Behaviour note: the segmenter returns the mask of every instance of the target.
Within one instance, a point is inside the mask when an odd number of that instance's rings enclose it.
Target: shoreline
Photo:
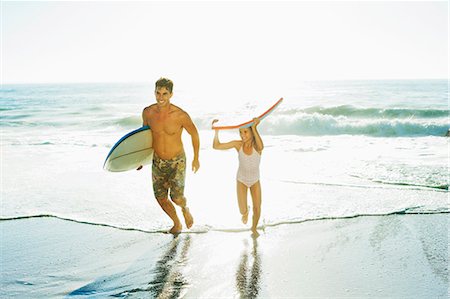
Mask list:
[[[268,228],[275,228],[279,226],[300,224],[309,222],[353,219],[363,217],[379,217],[399,215],[399,216],[430,215],[450,214],[450,211],[445,210],[440,212],[432,211],[408,212],[408,208],[404,210],[383,214],[361,214],[345,216],[327,216],[316,218],[297,220],[290,220],[273,223],[265,223],[258,226],[258,230],[264,230]],[[4,222],[31,219],[54,219],[71,222],[79,224],[89,225],[110,228],[125,231],[131,231],[149,234],[168,234],[169,226],[165,229],[155,230],[148,230],[130,227],[122,227],[110,224],[85,221],[62,217],[50,214],[40,214],[38,215],[8,217],[0,218],[0,223]],[[194,227],[188,230],[183,227],[183,230],[178,234],[201,234],[211,232],[234,233],[239,233],[251,231],[250,227],[244,228],[217,228],[207,225],[201,225],[197,228],[194,223]],[[198,228],[200,227],[204,228],[203,230]]]
[[[40,298],[57,297],[103,297],[111,295],[139,295],[143,296],[167,294],[173,297],[198,298],[222,297],[227,298],[242,297],[259,298],[302,297],[385,297],[446,298],[448,294],[448,227],[450,215],[446,214],[367,216],[362,216],[355,218],[314,221],[266,227],[259,238],[253,239],[248,232],[227,233],[216,231],[200,234],[181,234],[176,237],[168,234],[153,234],[78,223],[54,218],[33,218],[0,222],[2,236],[1,253],[3,273],[0,293],[2,297],[17,298],[28,296]]]

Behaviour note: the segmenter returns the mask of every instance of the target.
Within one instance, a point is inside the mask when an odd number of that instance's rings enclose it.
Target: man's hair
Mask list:
[[[171,93],[172,93],[173,87],[173,83],[170,79],[161,77],[161,78],[156,81],[155,86],[155,91],[159,88],[164,87]]]

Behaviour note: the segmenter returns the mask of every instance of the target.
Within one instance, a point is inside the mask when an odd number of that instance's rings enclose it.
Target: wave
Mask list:
[[[1,87],[0,89],[0,93],[12,93],[16,92],[16,89],[10,88],[5,88]]]
[[[265,120],[260,127],[261,132],[266,134],[277,135],[322,136],[327,135],[362,135],[378,137],[400,137],[445,136],[450,127],[450,110],[438,109],[374,108],[363,108],[345,105],[331,107],[313,106],[300,109],[288,109],[276,111]],[[212,116],[205,115],[194,119],[195,123],[202,129],[209,129],[211,125]]]
[[[137,115],[128,116],[112,119],[104,119],[94,125],[98,128],[113,127],[117,127],[129,130],[134,129],[136,129],[142,126],[142,118],[141,116],[136,114]]]
[[[438,109],[416,109],[394,108],[362,108],[349,105],[340,105],[342,106],[330,107],[315,106],[302,109],[298,109],[286,110],[280,113],[290,115],[298,113],[314,114],[314,113],[323,115],[352,117],[355,118],[386,118],[390,119],[407,118],[436,118],[449,117],[450,110]]]
[[[30,114],[10,115],[3,115],[1,118],[0,127],[12,127],[55,128],[84,127],[94,128],[119,127],[127,129],[132,129],[140,127],[142,124],[142,120],[141,116],[130,116],[113,119],[101,119],[97,120],[93,117],[89,115],[84,115],[78,112],[71,112],[69,117],[53,117],[53,119],[47,116],[39,118],[38,116]]]
[[[376,214],[378,213],[371,214],[367,213],[363,214],[357,214],[345,216],[329,217],[321,217],[310,219],[306,219],[287,221],[282,221],[268,224],[264,224],[264,227],[274,227],[282,225],[297,224],[314,221],[334,220],[347,219],[352,219],[362,217],[382,217],[396,215],[415,215],[438,214],[450,214],[450,210],[446,209],[438,210],[439,211],[431,210],[426,210],[421,207],[411,207],[413,208],[408,208],[397,211],[395,211],[388,213],[384,213]]]
[[[55,218],[61,220],[73,222],[90,225],[100,226],[113,228],[123,230],[134,231],[138,231],[148,233],[163,233],[167,231],[161,230],[146,230],[137,228],[129,227],[123,227],[110,224],[93,222],[86,221],[75,219],[63,217],[51,214],[38,214],[36,215],[29,215],[9,217],[0,217],[0,221],[10,221],[30,219],[39,218]]]
[[[145,233],[166,233],[169,231],[166,229],[161,229],[147,230],[135,227],[128,227],[105,223],[87,221],[76,219],[69,218],[51,214],[38,214],[36,215],[29,215],[9,217],[0,217],[0,221],[13,221],[30,219],[39,218],[53,218],[65,221],[75,222],[76,223],[89,225],[107,227],[127,231],[137,231]],[[211,230],[211,227],[207,226],[200,226],[190,230],[185,233],[197,233],[195,234],[205,233]]]
[[[387,189],[385,188],[404,190],[406,186],[414,190],[423,190],[439,192],[448,192],[449,187],[447,184],[439,185],[426,185],[417,183],[417,184],[412,183],[394,182],[390,182],[379,180],[369,180],[373,182],[381,184],[382,185],[367,185],[345,184],[332,183],[314,182],[291,181],[289,180],[281,180],[281,182],[295,184],[314,185],[327,186],[348,187],[370,189]],[[357,178],[362,178],[361,176],[355,175],[350,175]]]
[[[411,183],[401,182],[392,182],[381,180],[372,180],[373,182],[388,185],[401,186],[414,187],[427,188],[440,190],[444,190],[448,191],[449,190],[449,186],[448,184],[438,185],[427,185]]]
[[[0,107],[0,111],[11,111],[16,109],[13,107]]]
[[[117,125],[121,127],[128,128],[137,128],[142,125],[142,117],[140,116],[131,116],[127,117],[121,118],[112,123],[114,124],[112,125]]]
[[[262,133],[274,135],[289,135],[312,136],[335,135],[364,135],[378,137],[400,137],[445,136],[450,127],[450,110],[435,109],[379,108],[363,108],[345,105],[331,107],[313,106],[300,109],[291,109],[275,111],[272,115],[264,120],[260,128]],[[82,128],[105,128],[118,127],[130,130],[142,126],[141,114],[137,113],[111,117],[111,113],[102,113],[96,117],[98,111],[90,111],[104,108],[98,106],[86,107],[89,111],[71,111],[68,116],[66,111],[61,114],[44,112],[31,114],[26,112],[10,114],[4,112],[0,126],[4,127],[67,128],[71,127]],[[210,129],[213,114],[202,114],[198,115],[191,115],[198,128],[203,129]]]
[[[420,215],[443,214],[450,214],[450,209],[446,208],[442,208],[434,210],[430,210],[420,206],[416,206],[385,213],[373,213],[353,214],[338,216],[323,216],[311,218],[297,219],[287,219],[285,220],[261,224],[258,229],[264,229],[268,227],[276,227],[282,225],[286,225],[299,224],[307,222],[329,220],[350,219],[362,217],[380,217],[396,215]],[[1,217],[0,222],[7,221],[14,221],[39,218],[51,218],[83,224],[97,226],[107,227],[127,231],[137,231],[145,233],[157,234],[161,233],[168,234],[168,229],[161,229],[149,230],[133,227],[125,227],[109,224],[92,222],[68,218],[50,214],[39,214],[37,215],[32,215],[9,217]],[[183,234],[203,234],[211,231],[216,232],[238,233],[251,230],[248,228],[217,228],[207,225],[200,225],[187,231],[182,231]]]
[[[311,114],[301,113],[289,116],[281,115],[265,120],[265,125],[261,127],[261,132],[276,135],[296,135],[311,136],[334,135],[362,135],[378,137],[409,137],[432,136],[445,136],[450,127],[449,119],[422,121],[424,120],[400,119],[353,119],[342,116],[337,117],[315,113]]]

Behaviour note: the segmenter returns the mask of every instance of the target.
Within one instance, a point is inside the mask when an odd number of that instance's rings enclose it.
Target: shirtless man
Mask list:
[[[184,128],[191,136],[194,153],[194,157],[192,163],[192,170],[196,173],[200,166],[199,161],[199,137],[197,129],[188,114],[180,108],[170,103],[173,87],[173,82],[166,78],[160,78],[155,84],[155,91],[156,103],[144,109],[142,115],[144,126],[149,125],[152,131],[154,155],[153,153],[152,176],[154,194],[159,204],[165,212],[173,221],[173,226],[169,232],[175,234],[179,233],[182,229],[182,225],[179,219],[175,208],[172,202],[181,207],[187,229],[193,225],[193,218],[187,206],[184,191],[186,163],[186,158],[182,142],[182,132]],[[171,201],[168,199],[169,192]],[[141,165],[138,170],[142,169]]]

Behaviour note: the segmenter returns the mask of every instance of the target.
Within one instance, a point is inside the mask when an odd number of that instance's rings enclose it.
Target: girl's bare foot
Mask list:
[[[256,229],[257,228],[252,228],[252,237],[255,238],[259,237],[260,235]]]
[[[242,222],[245,224],[247,224],[249,211],[249,207],[247,207],[247,211],[242,215]]]

